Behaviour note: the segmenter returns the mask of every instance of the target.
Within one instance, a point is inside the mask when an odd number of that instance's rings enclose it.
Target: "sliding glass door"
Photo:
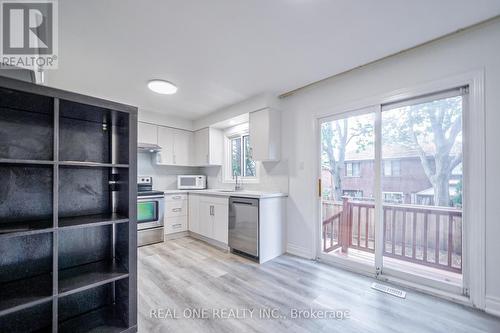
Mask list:
[[[321,132],[320,136],[321,148],[321,250],[323,254],[332,258],[339,258],[374,267],[375,236],[374,195],[376,189],[374,183],[375,113],[366,111],[346,117],[323,119],[320,124]]]
[[[383,266],[386,271],[393,271],[420,276],[427,279],[462,287],[462,223],[463,175],[462,117],[464,104],[463,89],[456,89],[447,92],[382,107],[381,128],[382,154],[381,159],[382,167],[381,184],[384,226],[383,231]]]
[[[378,276],[382,274],[391,275],[425,285],[461,293],[463,285],[463,236],[462,203],[466,190],[463,185],[463,163],[462,122],[466,99],[466,89],[462,88],[382,106],[337,117],[325,118],[319,120],[321,207],[320,236],[320,257],[329,260],[368,267]]]

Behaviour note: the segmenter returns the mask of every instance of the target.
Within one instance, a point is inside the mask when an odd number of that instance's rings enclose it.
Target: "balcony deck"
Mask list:
[[[384,233],[384,267],[458,286],[462,285],[462,211],[455,208],[427,206],[384,204],[383,209]],[[374,233],[375,229],[374,208],[374,202],[356,201],[346,197],[342,203],[327,201],[323,201],[323,251],[333,256],[345,257],[366,264],[374,265]]]

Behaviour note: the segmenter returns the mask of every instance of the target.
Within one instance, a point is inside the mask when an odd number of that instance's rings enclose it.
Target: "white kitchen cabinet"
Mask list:
[[[213,128],[205,128],[194,132],[194,165],[200,166],[217,165],[222,165],[223,161],[223,144],[224,146],[223,134],[221,130]]]
[[[165,234],[171,234],[186,231],[188,222],[187,216],[177,216],[179,217],[175,217],[167,218],[165,220],[165,224],[164,228]]]
[[[179,194],[177,195],[169,195],[165,197],[165,216],[164,220],[165,228],[165,234],[168,234],[186,231],[188,230],[188,204],[187,195],[183,194]]]
[[[275,109],[268,108],[261,110],[249,113],[249,127],[250,143],[252,151],[252,158],[256,161],[280,161],[281,141],[281,118],[280,111]]]
[[[190,231],[202,236],[209,240],[213,240],[221,244],[227,245],[228,241],[228,219],[229,201],[228,197],[213,196],[207,195],[201,195],[189,194],[189,229]]]
[[[187,166],[191,165],[191,157],[193,149],[192,144],[193,138],[193,132],[162,126],[158,126],[158,145],[162,148],[161,152],[157,153],[157,164],[166,165],[174,165]]]
[[[138,143],[158,144],[158,126],[156,125],[151,124],[142,122],[138,122]]]
[[[158,126],[158,144],[161,148],[161,151],[156,154],[157,164],[174,165],[174,129],[169,127]]]
[[[212,209],[212,205],[209,201],[203,200],[204,198],[200,199],[199,212],[199,234],[205,237],[212,239],[213,237],[213,228]]]
[[[213,234],[212,238],[219,242],[226,244],[228,243],[228,211],[229,209],[227,201],[226,203],[213,203],[213,214],[212,218],[213,228]]]
[[[200,220],[199,216],[200,210],[200,197],[202,196],[195,194],[189,194],[188,199],[188,213],[189,211],[188,220],[188,230],[197,234],[201,234],[200,229]]]
[[[173,134],[173,161],[174,165],[188,166],[191,165],[193,146],[193,133],[188,131],[178,129],[174,129]]]

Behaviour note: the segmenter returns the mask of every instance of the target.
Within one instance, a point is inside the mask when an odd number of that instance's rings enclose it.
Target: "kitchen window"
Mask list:
[[[349,177],[360,177],[360,163],[358,162],[348,162],[345,164],[346,176]]]
[[[225,155],[225,182],[234,182],[237,175],[243,183],[254,182],[258,181],[256,163],[252,158],[250,143],[251,139],[247,132],[234,134],[226,137],[227,147]]]

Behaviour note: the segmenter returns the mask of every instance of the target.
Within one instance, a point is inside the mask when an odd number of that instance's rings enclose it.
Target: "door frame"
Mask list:
[[[377,162],[381,156],[381,147],[377,133],[380,133],[381,105],[418,97],[462,86],[468,86],[469,90],[467,102],[468,106],[463,113],[463,150],[464,154],[463,167],[464,190],[463,213],[463,221],[472,221],[472,212],[474,212],[474,225],[466,222],[463,225],[463,251],[462,260],[463,292],[464,296],[453,294],[456,290],[447,288],[432,281],[419,280],[426,285],[419,286],[413,279],[397,274],[388,269],[384,270],[381,262],[376,262],[374,266],[382,268],[380,274],[374,274],[374,268],[359,264],[346,259],[322,255],[321,240],[321,199],[317,194],[314,199],[314,224],[313,241],[316,257],[321,260],[356,272],[399,284],[428,293],[439,296],[482,309],[485,309],[485,274],[486,264],[485,231],[486,227],[485,198],[485,120],[484,97],[484,70],[481,69],[390,92],[339,106],[334,106],[316,111],[313,116],[313,123],[315,134],[315,150],[314,169],[312,183],[317,185],[317,180],[321,178],[321,149],[320,140],[321,136],[320,123],[326,119],[338,119],[366,112],[370,109],[377,110],[375,114],[375,157]],[[380,188],[381,174],[380,163],[375,163],[376,173],[375,187]],[[380,238],[383,226],[380,222],[375,233],[376,244],[381,244]],[[376,206],[380,207],[381,195],[377,189],[375,197]],[[375,245],[376,257],[382,260],[381,252],[382,247]],[[380,212],[375,212],[380,220]],[[470,175],[474,175],[473,182]]]

